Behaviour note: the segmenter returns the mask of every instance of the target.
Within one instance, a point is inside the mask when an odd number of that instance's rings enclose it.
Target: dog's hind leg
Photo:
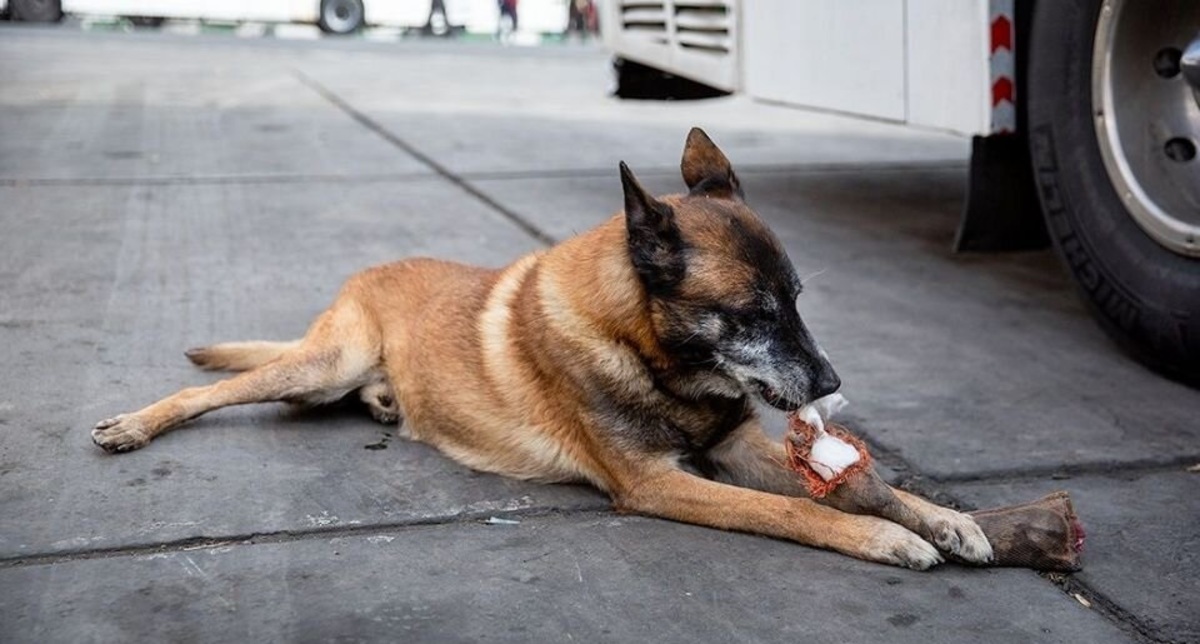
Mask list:
[[[377,380],[380,357],[380,338],[377,326],[355,302],[340,302],[319,317],[303,340],[266,363],[227,379],[210,385],[185,389],[136,412],[101,421],[92,431],[92,438],[97,445],[111,452],[125,452],[142,447],[159,434],[179,424],[212,410],[231,405],[275,401],[317,404],[335,401],[353,390]]]
[[[285,342],[255,341],[222,343],[190,349],[185,354],[188,359],[199,368],[207,370],[245,371],[262,365],[273,360],[298,347],[302,341],[296,340]]]

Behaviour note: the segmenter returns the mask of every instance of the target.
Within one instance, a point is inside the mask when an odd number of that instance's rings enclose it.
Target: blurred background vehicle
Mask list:
[[[1042,247],[1052,240],[1099,323],[1116,341],[1144,363],[1184,381],[1200,382],[1200,163],[1195,154],[1200,135],[1200,2],[1185,0],[920,0],[613,0],[600,6],[605,44],[616,54],[617,95],[633,98],[688,98],[740,91],[757,99],[973,136],[969,193],[955,246],[960,250],[1015,250]]]
[[[327,34],[350,34],[368,26],[420,29],[430,34],[441,36],[460,30],[470,33],[495,34],[501,30],[501,12],[498,0],[259,0],[252,2],[230,0],[0,0],[0,11],[7,10],[13,20],[32,22],[57,22],[64,14],[123,17],[140,26],[155,26],[168,19],[183,19],[228,22],[252,22],[317,24]],[[550,33],[559,34],[567,32],[570,0],[519,0],[520,30],[532,34]]]

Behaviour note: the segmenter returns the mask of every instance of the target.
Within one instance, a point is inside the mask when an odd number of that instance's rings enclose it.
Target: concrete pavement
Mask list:
[[[965,187],[965,140],[757,104],[738,97],[695,103],[623,103],[606,97],[606,55],[587,46],[514,51],[476,45],[262,42],[200,37],[124,36],[4,27],[0,32],[0,405],[0,639],[29,642],[174,640],[635,641],[1196,641],[1200,636],[1198,476],[1184,469],[1200,460],[1200,394],[1151,374],[1117,352],[1089,319],[1050,252],[958,257],[948,252]],[[624,158],[655,191],[679,191],[678,154],[690,125],[704,126],[735,162],[751,203],[777,230],[808,283],[801,310],[842,374],[851,424],[872,442],[891,479],[977,507],[1026,501],[1049,489],[1068,488],[1090,533],[1084,573],[1047,579],[1027,571],[944,568],[916,574],[761,538],[612,514],[603,496],[581,487],[532,485],[466,471],[424,446],[403,442],[351,405],[298,416],[267,406],[217,411],[133,454],[111,457],[92,447],[87,430],[97,420],[144,404],[179,387],[211,380],[182,360],[184,347],[228,339],[296,337],[355,269],[407,255],[431,255],[492,265],[595,224],[621,206],[616,162]],[[491,515],[520,522],[488,526]]]

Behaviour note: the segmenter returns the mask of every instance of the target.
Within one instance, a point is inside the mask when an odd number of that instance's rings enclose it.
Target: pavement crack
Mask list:
[[[140,177],[84,177],[66,178],[44,177],[14,178],[0,178],[0,187],[12,187],[107,186],[183,186],[267,184],[327,183],[365,183],[430,180],[438,177],[425,172],[409,172],[405,173],[386,173],[347,175],[335,174],[279,174],[213,175],[164,175]]]
[[[518,519],[546,517],[584,517],[613,515],[613,509],[584,504],[573,507],[538,507],[515,510],[479,510],[426,518],[366,524],[317,526],[306,528],[224,535],[187,537],[168,541],[101,548],[92,548],[52,553],[34,553],[0,558],[0,570],[19,567],[50,565],[68,562],[151,555],[220,547],[245,547],[257,545],[372,535],[426,527],[477,524],[491,517]]]
[[[412,172],[343,174],[274,173],[126,176],[56,177],[0,177],[0,188],[69,187],[125,187],[253,185],[329,183],[341,184],[408,182],[428,180],[444,180],[449,177],[436,172]],[[830,163],[817,162],[792,164],[739,164],[738,173],[743,176],[785,173],[795,175],[846,174],[897,174],[926,172],[965,171],[965,166],[956,162],[891,163],[887,162],[847,163]],[[480,170],[455,173],[463,181],[568,180],[612,177],[616,171],[612,168],[576,167],[517,170]],[[638,176],[674,176],[680,171],[676,166],[650,166],[639,169]]]
[[[1090,603],[1089,608],[1096,611],[1136,640],[1148,644],[1181,644],[1182,640],[1162,637],[1155,628],[1147,624],[1134,614],[1119,605],[1075,576],[1059,573],[1040,573],[1038,574],[1058,587],[1066,594],[1074,598],[1082,597]]]
[[[1163,458],[1149,458],[1118,462],[1110,461],[1101,461],[1007,469],[937,476],[930,479],[943,484],[1002,483],[1030,481],[1048,479],[1068,479],[1076,477],[1100,475],[1110,477],[1132,476],[1137,477],[1141,475],[1180,471],[1189,466],[1200,462],[1200,454],[1186,454]]]
[[[758,174],[770,174],[785,173],[799,175],[824,174],[880,174],[934,172],[965,172],[967,168],[963,163],[954,161],[932,161],[928,162],[861,162],[855,163],[813,162],[785,164],[739,163],[736,170],[740,176]],[[459,173],[464,179],[494,181],[506,180],[607,178],[616,176],[616,168],[580,167],[568,168],[518,170],[482,170]],[[638,176],[677,176],[680,171],[679,166],[647,166],[638,168]]]
[[[555,244],[557,240],[520,214],[505,206],[482,190],[475,186],[462,176],[452,171],[412,145],[375,120],[353,106],[318,81],[298,69],[294,69],[293,73],[298,80],[364,127],[407,154],[499,214],[528,235],[542,244],[548,246]]]

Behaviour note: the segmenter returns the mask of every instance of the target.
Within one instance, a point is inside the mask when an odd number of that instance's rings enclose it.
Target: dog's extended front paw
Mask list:
[[[98,422],[91,432],[92,439],[96,445],[111,453],[131,451],[145,446],[149,441],[149,433],[143,422],[131,414],[124,414]]]
[[[980,564],[989,563],[993,558],[992,546],[974,519],[968,515],[944,508],[929,524],[931,529],[935,545],[944,552],[954,555],[967,562]]]
[[[862,555],[869,560],[890,564],[917,570],[926,570],[944,561],[943,557],[935,547],[915,533],[899,525],[888,521],[879,520],[866,541]]]

